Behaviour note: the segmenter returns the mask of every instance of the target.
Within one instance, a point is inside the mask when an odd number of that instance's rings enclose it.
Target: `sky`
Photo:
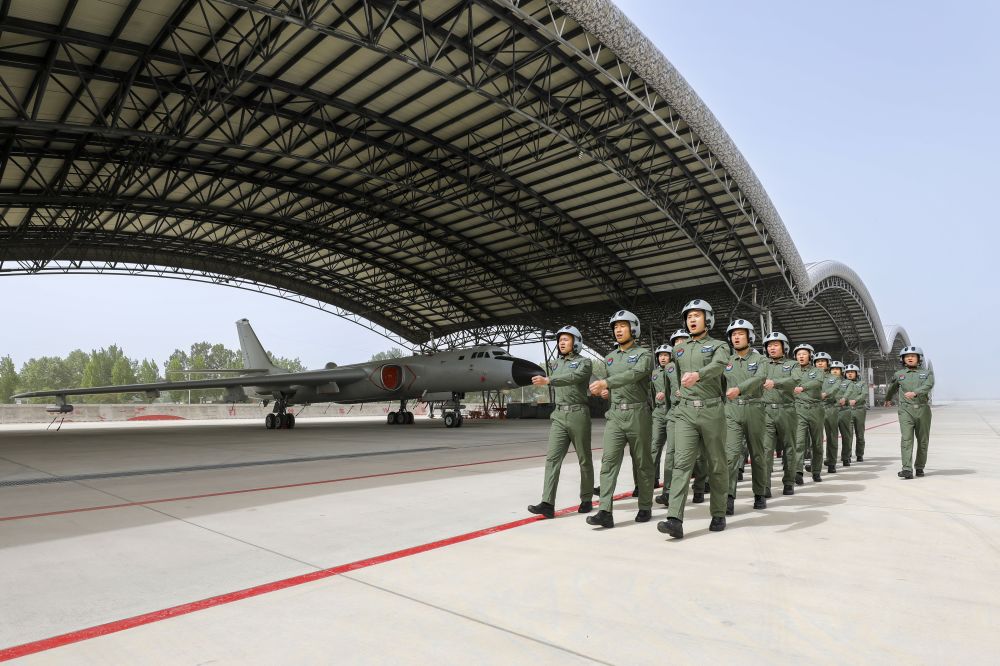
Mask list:
[[[678,69],[728,132],[768,192],[804,261],[839,260],[856,270],[873,296],[884,324],[901,324],[934,363],[938,399],[1000,398],[1000,386],[982,366],[991,361],[989,336],[1000,327],[1000,303],[993,276],[1000,240],[994,193],[998,172],[994,159],[1000,152],[1000,42],[994,32],[1000,21],[1000,2],[844,2],[834,3],[641,0],[618,0],[618,4]],[[18,368],[30,358],[119,344],[132,359],[152,358],[161,365],[173,350],[203,340],[237,346],[234,322],[246,316],[267,348],[281,356],[298,357],[309,367],[362,361],[393,344],[366,329],[323,312],[269,296],[220,286],[142,277],[50,276],[1,276],[0,355],[10,354]]]

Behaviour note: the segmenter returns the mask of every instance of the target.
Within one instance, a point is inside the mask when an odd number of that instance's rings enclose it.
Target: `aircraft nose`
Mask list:
[[[544,370],[539,366],[531,362],[521,359],[515,359],[512,365],[511,371],[513,380],[517,386],[526,386],[531,384],[532,377],[537,376],[544,376]]]

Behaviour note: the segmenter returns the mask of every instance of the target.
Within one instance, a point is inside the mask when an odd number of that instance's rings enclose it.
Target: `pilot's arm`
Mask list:
[[[643,352],[639,356],[635,363],[625,370],[607,378],[607,387],[611,389],[633,384],[650,377],[652,370],[652,360],[651,355],[647,352]]]

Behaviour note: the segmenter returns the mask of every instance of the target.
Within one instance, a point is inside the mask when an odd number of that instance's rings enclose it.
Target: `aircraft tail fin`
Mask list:
[[[285,372],[272,363],[267,353],[254,332],[248,320],[244,318],[236,322],[237,329],[243,360],[244,367],[252,369]]]

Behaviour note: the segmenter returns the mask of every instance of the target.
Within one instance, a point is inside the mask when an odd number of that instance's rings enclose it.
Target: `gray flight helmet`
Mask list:
[[[611,318],[609,323],[613,327],[614,324],[619,321],[624,321],[629,323],[633,340],[638,341],[641,329],[639,320],[637,316],[631,312],[626,310],[618,310]]]
[[[789,348],[790,344],[788,338],[782,332],[773,331],[766,335],[763,340],[765,353],[766,352],[768,343],[772,341],[780,341],[783,346],[783,353],[786,358],[789,354]]]
[[[756,336],[754,327],[750,322],[744,319],[736,319],[727,327],[726,334],[727,340],[731,341],[730,335],[734,330],[743,329],[747,331],[750,345],[756,344]]]
[[[694,310],[701,310],[705,313],[706,327],[706,331],[714,327],[715,317],[712,307],[708,302],[702,299],[694,299],[686,304],[682,310],[682,319],[685,323],[686,328],[686,316],[689,311]]]
[[[582,346],[582,335],[579,330],[579,329],[571,325],[566,325],[557,331],[555,336],[557,343],[560,335],[564,333],[571,335],[573,338],[573,352],[579,354]]]

